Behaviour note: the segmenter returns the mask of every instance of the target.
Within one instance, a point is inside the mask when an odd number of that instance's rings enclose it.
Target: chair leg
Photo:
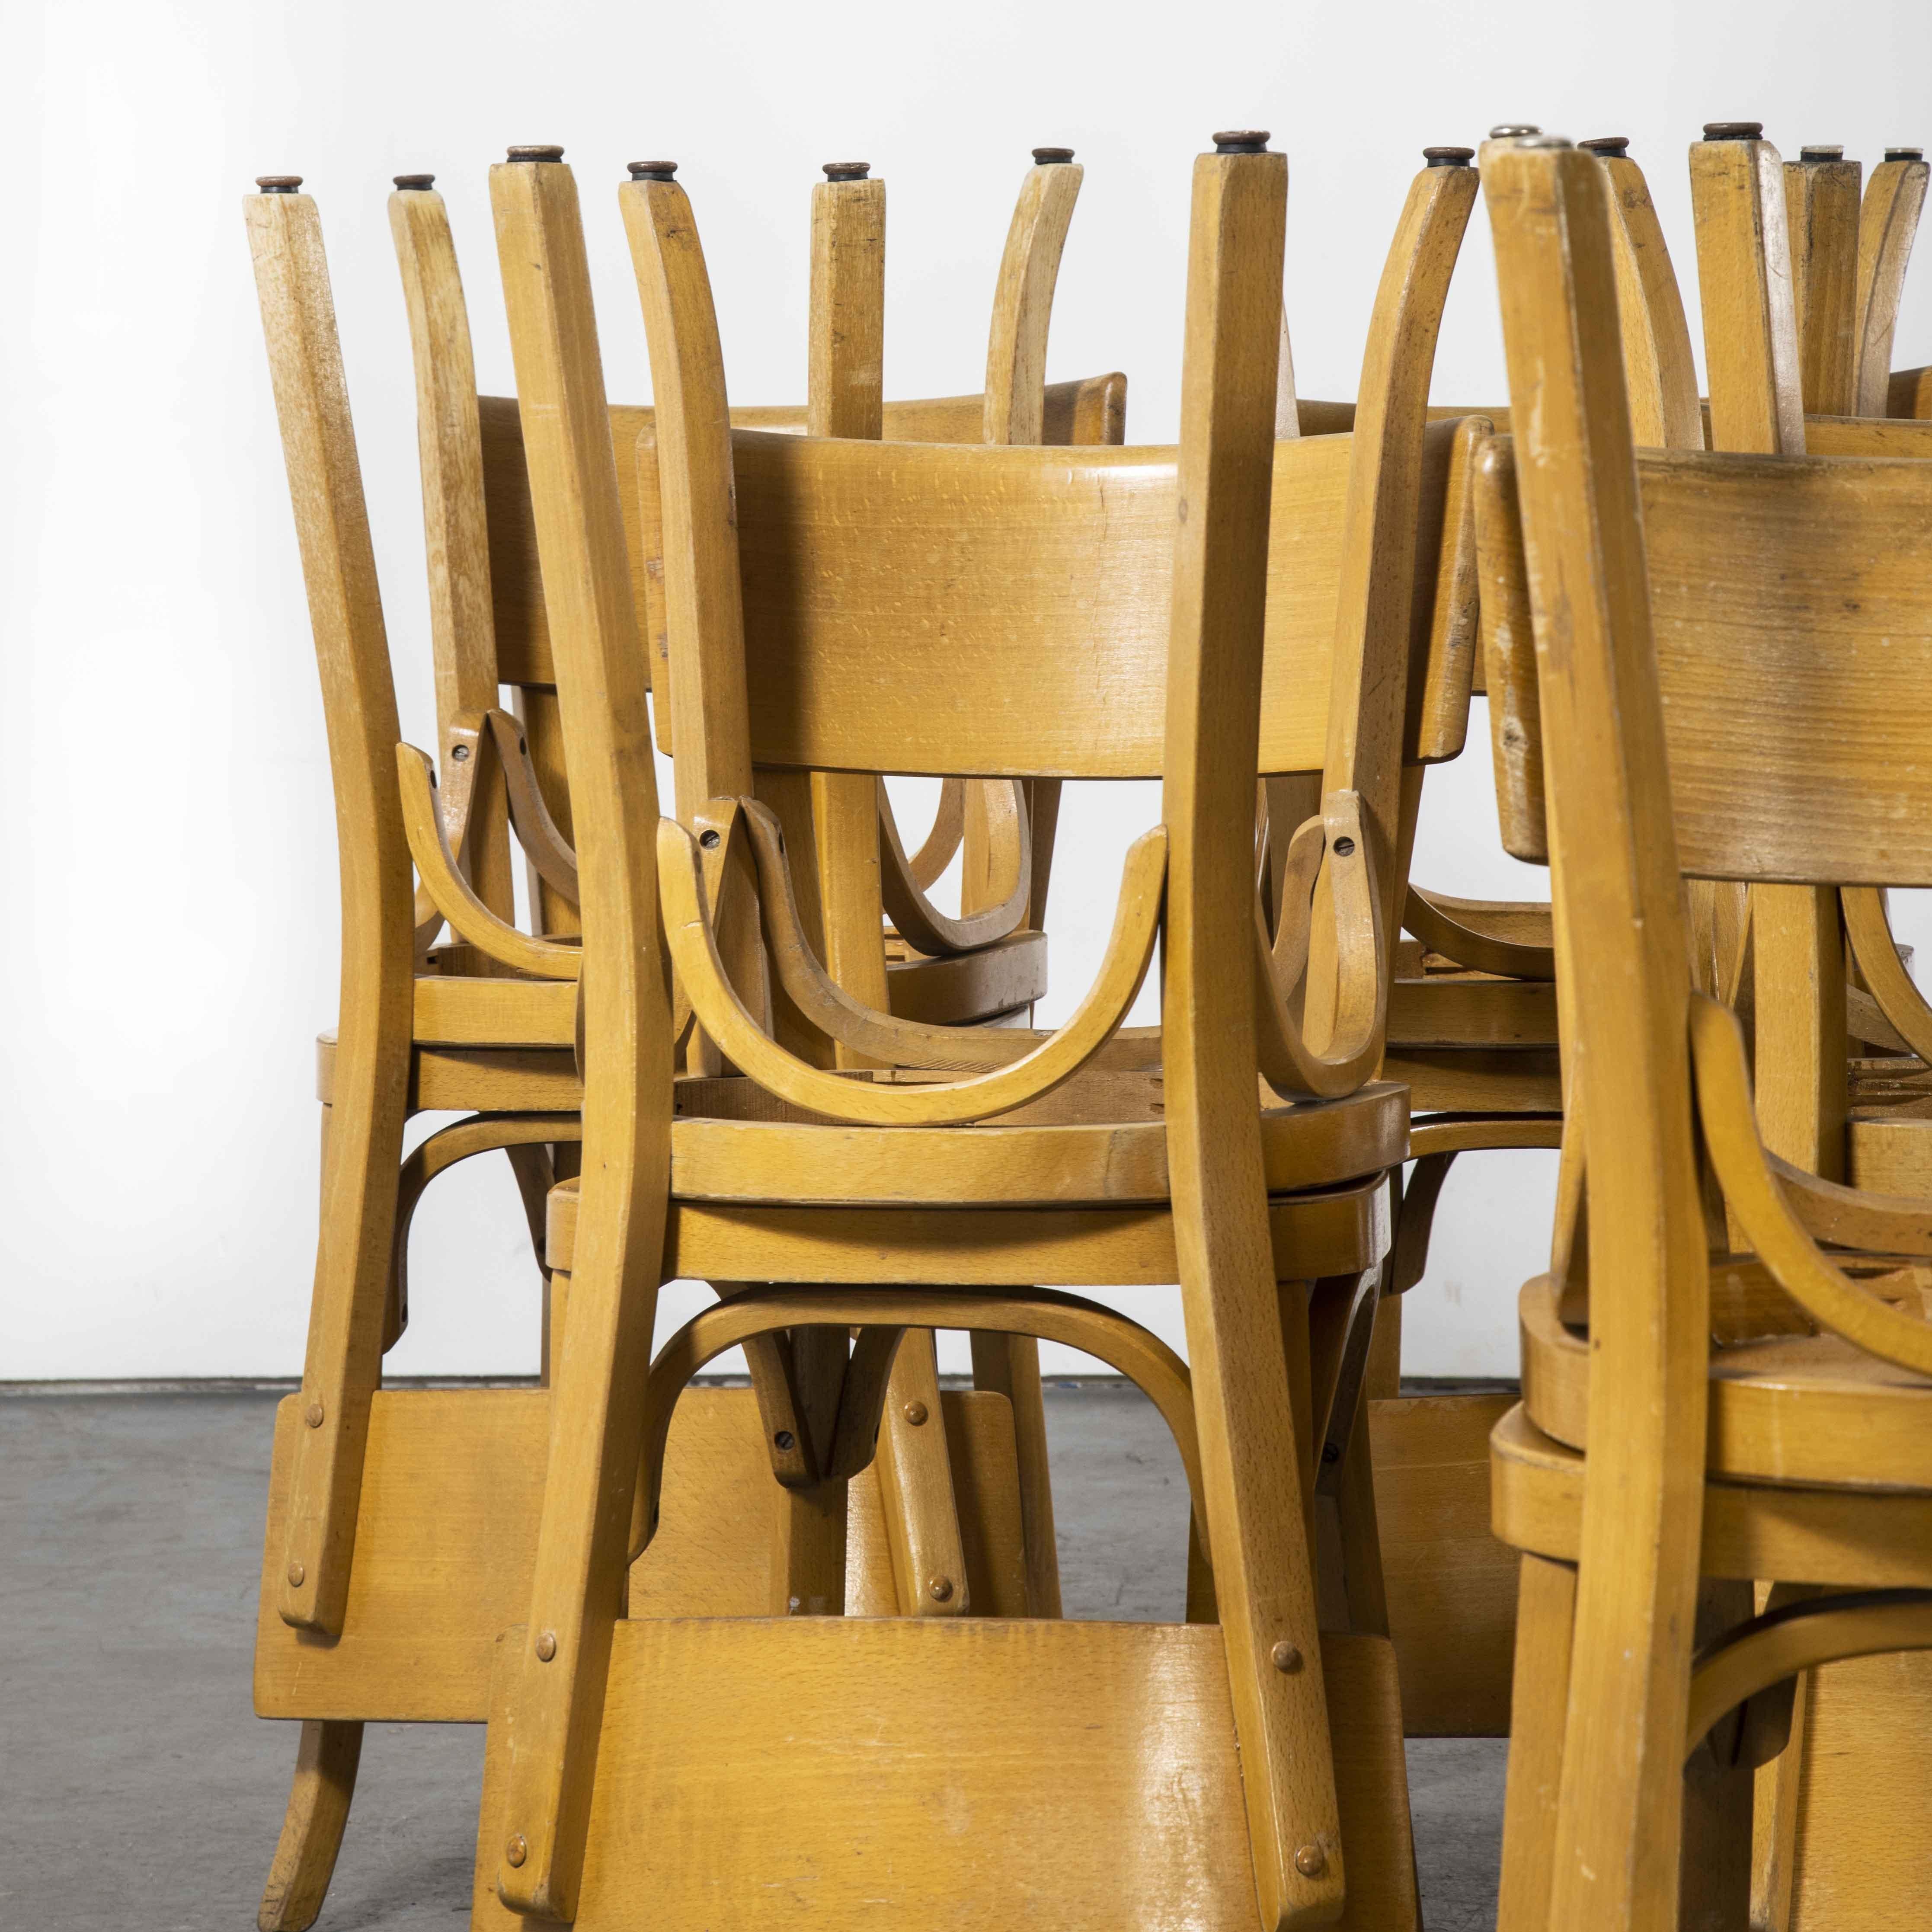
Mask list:
[[[970,1612],[964,1543],[940,1394],[933,1332],[914,1329],[904,1335],[895,1360],[878,1438],[878,1466],[894,1574],[898,1612],[900,1615],[956,1616]]]
[[[279,1840],[258,1912],[259,1932],[307,1932],[320,1913],[336,1862],[352,1799],[364,1732],[362,1722],[310,1720],[303,1723],[296,1768]]]
[[[1735,1712],[1692,1753],[1685,1774],[1683,1850],[1681,1863],[1678,1932],[1750,1932],[1754,1780],[1752,1766],[1737,1757],[1742,1713]],[[1754,1613],[1751,1585],[1742,1581],[1706,1580],[1700,1589],[1696,1639],[1699,1648]]]
[[[1753,1876],[1750,1918],[1753,1932],[1790,1932],[1799,1804],[1812,1676],[1807,1672],[1797,1680],[1786,1749],[1754,1773]]]
[[[1497,1921],[1498,1932],[1550,1932],[1549,1922],[1576,1587],[1574,1566],[1526,1553],[1521,1563],[1504,1811],[1502,1867]]]
[[[382,1350],[388,1318],[406,1083],[384,1072],[407,1055],[406,1003],[402,1042],[382,1038],[382,1027],[345,1015],[337,1061],[335,1101],[325,1112],[322,1207],[302,1384],[308,1426],[300,1432],[290,1467],[284,1546],[274,1565],[277,1611],[292,1627],[339,1635],[346,1602],[371,1399],[380,1381]]]
[[[1390,1631],[1386,1588],[1383,1571],[1374,1487],[1368,1404],[1365,1399],[1360,1402],[1334,1496],[1327,1499],[1334,1510],[1348,1629],[1352,1634],[1388,1636]]]
[[[1063,1612],[1037,1340],[1032,1337],[974,1333],[970,1336],[975,1387],[1006,1395],[1012,1409],[1018,1467],[1021,1508],[1030,1615],[1058,1618]]]

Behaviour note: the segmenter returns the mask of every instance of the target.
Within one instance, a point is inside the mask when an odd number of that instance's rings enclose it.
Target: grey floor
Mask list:
[[[0,1396],[0,1841],[6,1846],[0,1924],[34,1932],[127,1924],[154,1932],[250,1927],[286,1795],[296,1727],[256,1720],[250,1707],[250,1664],[273,1394]],[[1138,1394],[1089,1385],[1053,1388],[1048,1408],[1066,1609],[1072,1616],[1178,1618],[1185,1478],[1156,1415]],[[466,1912],[483,1737],[474,1726],[371,1726],[335,1882],[320,1924],[328,1932],[397,1932],[459,1924]],[[1501,1743],[1427,1741],[1409,1745],[1409,1773],[1425,1916],[1430,1932],[1469,1932],[1493,1926],[1504,1760]]]

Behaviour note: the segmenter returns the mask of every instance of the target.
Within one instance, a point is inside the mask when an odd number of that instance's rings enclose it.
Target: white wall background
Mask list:
[[[646,398],[645,355],[613,193],[632,157],[676,157],[703,226],[736,398],[795,399],[804,387],[808,190],[823,160],[863,156],[890,184],[887,387],[900,395],[976,389],[993,278],[1015,189],[1034,143],[1072,145],[1088,170],[1054,312],[1050,374],[1129,370],[1134,440],[1174,433],[1190,163],[1217,127],[1268,126],[1292,160],[1288,292],[1302,393],[1348,397],[1382,254],[1420,148],[1523,118],[1575,136],[1626,133],[1648,172],[1686,284],[1694,284],[1683,154],[1705,118],[1760,116],[1784,149],[1833,140],[1870,164],[1886,142],[1932,139],[1932,11],[1920,0],[1870,0],[1848,33],[1796,0],[1638,0],[1614,13],[1537,0],[1339,7],[1232,0],[1211,8],[987,0],[970,10],[901,4],[386,4],[14,2],[0,19],[0,100],[11,136],[0,352],[6,922],[0,956],[0,1378],[290,1374],[302,1361],[316,1198],[313,1037],[334,1015],[337,918],[331,800],[302,586],[238,202],[258,172],[300,172],[322,204],[406,734],[434,743],[409,350],[384,206],[393,172],[433,169],[452,207],[487,390],[511,391],[484,172],[509,142],[564,142],[584,191],[612,394]],[[411,1331],[390,1362],[399,1374],[518,1372],[536,1364],[537,1286],[507,1168],[491,1158],[439,1181],[417,1221]],[[1406,1366],[1416,1373],[1510,1373],[1514,1291],[1545,1249],[1552,1156],[1518,1153],[1466,1160],[1443,1201],[1430,1280],[1409,1297]],[[1055,1018],[1096,958],[1122,848],[1157,808],[1149,791],[1070,796],[1054,886]],[[1542,896],[1543,879],[1500,854],[1479,714],[1468,760],[1431,778],[1418,875],[1448,891]],[[1437,364],[1438,398],[1500,400],[1503,388],[1488,237],[1479,209],[1466,247]],[[1932,361],[1932,269],[1910,286],[1898,358]],[[1173,1295],[1129,1304],[1178,1340]]]

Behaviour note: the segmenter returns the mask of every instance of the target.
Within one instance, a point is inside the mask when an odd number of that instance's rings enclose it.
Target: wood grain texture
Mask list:
[[[575,840],[588,917],[584,945],[586,1063],[583,1214],[572,1275],[568,1343],[552,1376],[557,1403],[530,1600],[530,1629],[547,1634],[550,1657],[526,1648],[518,1693],[510,1814],[534,1854],[519,1873],[527,1906],[568,1916],[594,1769],[608,1645],[624,1588],[624,1531],[638,1454],[637,1401],[655,1309],[670,1163],[671,1006],[658,949],[654,837],[658,803],[642,653],[629,587],[617,478],[574,179],[562,164],[510,163],[492,168],[491,191],[529,458],[532,493],[566,733],[578,764],[572,789]],[[680,433],[672,384],[657,397],[660,436]]]
[[[389,198],[389,220],[405,296],[416,377],[418,439],[439,734],[439,763],[446,777],[442,805],[449,821],[462,816],[478,773],[467,746],[459,758],[454,727],[459,718],[494,707],[499,696],[482,433],[468,316],[446,206],[434,190],[399,190]],[[514,916],[507,824],[500,800],[466,836],[471,882],[489,910],[507,919]]]
[[[1923,1848],[1932,1832],[1932,1676],[1923,1657],[1904,1654],[1864,1658],[1826,1666],[1807,1679],[1807,1715],[1792,1874],[1791,1923],[1798,1932],[1833,1926],[1862,1926],[1900,1932],[1920,1922],[1924,1910]]]
[[[1490,1432],[1514,1404],[1508,1396],[1474,1396],[1374,1401],[1368,1407],[1382,1558],[1386,1581],[1389,1622],[1400,1676],[1406,1736],[1499,1736],[1509,1735],[1511,1660],[1516,1630],[1518,1554],[1492,1534],[1490,1521]]]
[[[1869,418],[1888,414],[1892,344],[1904,279],[1932,171],[1922,158],[1884,161],[1874,170],[1861,207],[1858,246],[1858,357],[1856,400],[1852,412]]]
[[[913,1900],[944,1898],[950,1924],[988,1931],[1037,1921],[1078,1932],[1118,1926],[1124,1910],[1137,1928],[1249,1931],[1258,1924],[1240,1824],[1240,1778],[1218,1634],[1210,1628],[1075,1622],[842,1620],[784,1622],[638,1622],[621,1626],[609,1703],[611,1778],[601,1787],[578,1924],[586,1932],[636,1928],[898,1927]],[[1360,1930],[1400,1925],[1412,1856],[1400,1752],[1384,1742],[1398,1727],[1393,1658],[1384,1640],[1336,1636],[1324,1641],[1322,1664],[1336,1707],[1359,1714],[1336,1753],[1342,1825],[1362,1874],[1341,1924]],[[961,1728],[958,1701],[988,1681],[1006,1686],[998,1724]],[[474,1924],[506,1928],[514,1922],[488,1890],[486,1874],[474,1898]],[[856,1682],[879,1686],[875,1715],[859,1717],[843,1688]],[[654,1827],[671,1807],[690,1820],[694,1838],[678,1845]],[[502,1775],[494,1750],[485,1772],[486,1814]]]
[[[1084,170],[1076,162],[1036,164],[1024,178],[1008,232],[996,287],[988,343],[982,437],[988,444],[1034,444],[1046,442],[1045,376],[1047,342],[1058,269]]]
[[[844,770],[1074,777],[1157,776],[1175,483],[1173,454],[1160,449],[952,448],[855,442],[821,444],[740,430],[731,437],[742,556],[753,756],[759,764]],[[1269,558],[1261,769],[1306,771],[1322,766],[1349,456],[1348,442],[1325,438],[1276,445]],[[854,708],[839,696],[875,673],[881,639],[889,639],[892,679],[889,704]],[[1456,424],[1432,425],[1424,440],[1430,470],[1446,487]]]
[[[358,1564],[340,1638],[322,1641],[282,1624],[266,1597],[260,1612],[254,1695],[257,1715],[308,1720],[482,1723],[488,1716],[491,1654],[506,1618],[521,1615],[528,1600],[550,1423],[548,1392],[515,1389],[379,1392],[373,1403],[368,1480],[358,1531],[368,1561]],[[677,1404],[664,1453],[659,1528],[627,1576],[629,1616],[758,1617],[767,1613],[777,1497],[753,1391],[704,1387],[686,1390]],[[947,1390],[940,1398],[955,1480],[964,1498],[964,1563],[978,1600],[994,1607],[1012,1604],[1022,1558],[1010,1408],[998,1395]],[[283,1466],[302,1423],[292,1396],[278,1407],[275,1455]],[[854,1511],[880,1509],[877,1484],[853,1491]]]
[[[337,1858],[356,1780],[364,1730],[362,1723],[312,1720],[304,1722],[290,1801],[257,1916],[258,1932],[307,1932],[320,1914]]]
[[[1857,161],[1804,157],[1784,166],[1796,322],[1799,337],[1803,404],[1806,414],[1851,415],[1857,412],[1858,262],[1862,168]]]
[[[1748,1580],[1765,1576],[1851,1587],[1924,1586],[1932,1574],[1932,1497],[1924,1492],[1754,1486],[1723,1481],[1706,1484],[1700,1568],[1706,1576]],[[1516,1547],[1574,1563],[1580,1544],[1585,1456],[1536,1429],[1520,1405],[1503,1418],[1492,1434],[1492,1522],[1497,1536]]]
[[[1276,440],[1271,434],[1287,170],[1280,156],[1217,155],[1196,163],[1180,460],[1166,688],[1163,812],[1171,841],[1162,996],[1163,1054],[1175,1239],[1198,1414],[1228,1680],[1240,1748],[1249,1846],[1264,1927],[1318,1923],[1335,1916],[1345,1886],[1324,1688],[1312,1671],[1283,1675],[1268,1660],[1278,1642],[1312,1655],[1316,1647],[1312,1550],[1295,1531],[1304,1519],[1294,1443],[1310,1418],[1294,1414],[1274,1300],[1253,1081],[1253,992],[1226,963],[1246,950],[1253,918],[1250,849],[1265,619],[1271,469],[1277,453],[1319,446]]]
[[[1546,733],[1558,931],[1568,937],[1584,1074],[1581,1124],[1589,1150],[1591,1270],[1618,1289],[1592,1302],[1594,1373],[1630,1425],[1596,1444],[1586,1484],[1574,1651],[1553,1855],[1550,1922],[1576,1928],[1666,1927],[1677,1910],[1682,1766],[1667,1744],[1687,1696],[1704,1458],[1704,1239],[1688,1096],[1686,953],[1661,705],[1648,673],[1651,626],[1634,448],[1622,376],[1606,184],[1587,153],[1492,143],[1484,153],[1484,183],[1496,244],[1512,400],[1538,397],[1531,453],[1518,472]]]
[[[301,1441],[290,1474],[291,1504],[277,1568],[278,1612],[294,1627],[325,1631],[339,1630],[348,1589],[369,1402],[379,1378],[394,1197],[406,1095],[414,937],[413,897],[396,786],[394,748],[399,732],[373,551],[316,203],[303,194],[262,194],[244,202],[320,674],[336,807],[342,926],[340,1015],[332,1073],[332,1114],[304,1373],[304,1390],[319,1420]]]

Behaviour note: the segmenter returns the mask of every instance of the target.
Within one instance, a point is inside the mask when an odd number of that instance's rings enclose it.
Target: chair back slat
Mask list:
[[[1913,885],[1932,883],[1932,765],[1924,755],[1932,716],[1932,478],[1924,463],[1850,459],[1760,462],[1746,458],[1646,456],[1640,459],[1659,675],[1664,694],[1682,865],[1692,874],[1750,880]]]
[[[742,430],[733,433],[753,758],[759,765],[971,776],[1144,778],[1160,776],[1171,547],[1163,541],[1176,490],[1174,452],[1157,448],[1054,450],[817,442]],[[1264,771],[1321,770],[1328,753],[1328,700],[1341,576],[1352,438],[1283,442],[1275,452],[1260,756]],[[1422,439],[1421,488],[1433,501],[1446,489],[1456,424],[1431,424]],[[1411,549],[1412,574],[1432,580],[1434,556],[1420,568]],[[1432,599],[1409,620],[1426,636]]]

